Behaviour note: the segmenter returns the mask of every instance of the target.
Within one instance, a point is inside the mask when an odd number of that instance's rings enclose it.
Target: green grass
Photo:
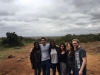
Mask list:
[[[5,54],[0,54],[0,59],[2,59],[8,55]]]
[[[17,46],[15,47],[13,48],[15,49],[21,49],[21,47]]]
[[[6,58],[8,57],[6,56],[13,54],[17,52],[18,53],[27,52],[27,49],[22,48],[18,46],[10,48],[6,48],[0,47],[0,60],[2,60]],[[32,43],[30,43],[25,46],[32,46]]]
[[[14,50],[13,48],[2,48],[4,49],[0,51],[0,59],[3,59],[7,57],[8,55],[13,54]]]
[[[0,60],[3,59],[7,58],[9,54],[10,56],[12,53],[12,55],[17,52],[19,52],[19,53],[24,51],[26,50],[19,49],[9,48],[9,49],[1,51],[0,52]]]

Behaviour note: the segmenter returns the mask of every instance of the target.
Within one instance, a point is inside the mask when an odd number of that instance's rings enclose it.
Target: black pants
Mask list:
[[[35,64],[34,75],[40,75],[41,71],[41,63],[40,62]]]
[[[52,70],[52,74],[55,75],[56,75],[56,68],[58,71],[59,75],[60,75],[60,64],[59,63],[55,64],[51,63]]]
[[[79,75],[79,69],[75,68],[75,75]],[[86,75],[86,70],[84,70],[82,75]]]
[[[70,75],[72,75],[72,74],[69,73],[71,73],[71,69],[72,70],[74,75],[75,75],[74,72],[75,72],[73,67],[73,70],[71,68],[72,67],[67,67],[67,74]]]

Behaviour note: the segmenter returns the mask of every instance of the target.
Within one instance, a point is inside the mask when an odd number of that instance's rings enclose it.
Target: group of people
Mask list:
[[[57,70],[59,75],[86,75],[86,62],[87,64],[86,52],[80,45],[80,43],[78,39],[73,39],[70,44],[69,42],[66,46],[65,43],[62,43],[58,46],[55,45],[57,44],[53,41],[52,41],[48,44],[47,42],[46,44],[46,39],[47,38],[43,37],[41,39],[41,44],[40,44],[37,42],[34,43],[34,47],[31,49],[30,56],[30,60],[32,65],[32,69],[34,69],[34,75],[39,75],[41,74],[41,70],[42,68],[43,75],[50,75],[50,67],[52,70],[52,75],[56,75],[56,68]]]

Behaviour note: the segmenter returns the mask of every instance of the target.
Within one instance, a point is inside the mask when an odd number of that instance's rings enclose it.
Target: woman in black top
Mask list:
[[[49,53],[50,51],[50,58],[52,71],[52,75],[56,75],[56,68],[57,68],[59,75],[60,75],[60,70],[59,57],[59,50],[54,41],[51,41],[50,44]]]
[[[74,54],[74,48],[72,44],[73,43],[68,43],[67,46],[67,74],[70,75],[74,75],[74,59],[75,61]]]
[[[61,43],[59,47],[60,49],[60,71],[61,75],[67,75],[67,56],[66,47],[64,43]]]
[[[30,59],[32,67],[33,70],[34,68],[34,75],[40,75],[41,71],[41,52],[40,47],[38,42],[35,42],[34,44],[34,48],[32,50],[30,54]]]

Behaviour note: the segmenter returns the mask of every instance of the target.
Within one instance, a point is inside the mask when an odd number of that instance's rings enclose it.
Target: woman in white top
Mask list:
[[[56,68],[57,68],[59,75],[60,75],[60,70],[59,57],[59,50],[57,46],[56,48],[56,45],[54,41],[51,41],[50,44],[49,53],[50,51],[50,58],[52,70],[52,74],[55,75],[56,75]]]

